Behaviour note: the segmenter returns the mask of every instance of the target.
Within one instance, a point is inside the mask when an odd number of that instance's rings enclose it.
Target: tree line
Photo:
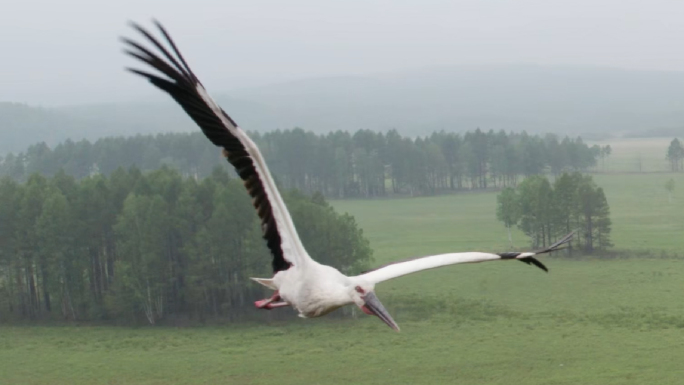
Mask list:
[[[251,308],[253,300],[264,294],[261,287],[248,281],[248,277],[270,277],[271,256],[262,239],[259,222],[241,181],[234,179],[222,168],[216,168],[204,179],[184,177],[177,170],[164,167],[146,174],[135,168],[113,170],[109,176],[97,174],[77,179],[59,170],[51,178],[34,173],[22,184],[8,177],[0,178],[0,319],[41,320],[60,319],[84,321],[148,322],[152,324],[178,317],[235,319],[243,316],[245,307]],[[316,260],[338,267],[347,274],[358,273],[367,267],[372,257],[370,246],[352,216],[337,214],[319,193],[309,197],[291,190],[284,197],[305,246]]]
[[[508,230],[509,239],[512,243],[510,228],[516,226],[529,236],[534,247],[542,247],[550,245],[558,238],[573,231],[577,231],[571,246],[577,247],[584,252],[590,254],[596,251],[602,251],[612,246],[610,238],[611,226],[609,205],[602,188],[597,186],[592,177],[576,172],[572,173],[562,173],[552,185],[546,177],[539,175],[526,178],[515,188],[505,187],[497,197],[497,219],[505,224]]]
[[[262,151],[279,184],[287,189],[297,189],[306,193],[320,192],[326,196],[337,198],[386,196],[390,194],[429,195],[452,190],[498,188],[517,185],[519,177],[547,173],[558,175],[565,171],[582,171],[597,165],[597,159],[605,159],[610,153],[609,147],[588,146],[579,138],[560,138],[552,134],[546,136],[477,130],[463,134],[436,132],[428,136],[411,138],[402,136],[394,129],[385,133],[363,130],[353,133],[338,131],[320,135],[297,129],[250,134]],[[98,173],[109,175],[120,166],[154,170],[164,165],[177,169],[185,176],[201,178],[210,175],[220,153],[199,133],[187,134],[168,134],[100,139],[93,143],[85,140],[77,142],[67,141],[52,149],[42,142],[19,154],[10,154],[0,160],[0,174],[20,181],[37,172],[51,176],[61,170],[79,179]]]

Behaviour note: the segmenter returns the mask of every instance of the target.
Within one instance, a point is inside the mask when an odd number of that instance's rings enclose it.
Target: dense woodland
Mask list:
[[[517,185],[519,177],[548,173],[559,175],[565,171],[580,171],[588,169],[610,154],[609,147],[588,146],[579,138],[560,138],[552,134],[544,136],[477,130],[463,134],[438,132],[426,137],[402,137],[395,129],[385,133],[363,130],[352,133],[340,131],[319,135],[299,129],[250,134],[262,151],[279,184],[286,189],[297,189],[308,194],[319,192],[330,198],[377,197],[391,194],[428,195],[452,190],[498,188]],[[143,170],[154,170],[165,164],[176,169],[184,175],[200,178],[210,175],[219,157],[219,152],[201,133],[109,138],[101,139],[93,143],[84,140],[79,142],[67,141],[52,149],[43,143],[32,146],[19,155],[9,154],[0,160],[0,174],[21,181],[36,172],[49,176],[54,175],[61,169],[78,179],[97,173],[108,175],[118,168],[136,166]]]
[[[249,276],[270,276],[269,254],[262,240],[256,216],[241,182],[231,176],[233,171],[201,133],[99,139],[95,143],[66,141],[52,149],[43,143],[29,147],[26,152],[0,158],[0,319],[62,319],[86,321],[147,322],[154,324],[171,319],[244,318],[243,310],[263,289],[246,281]],[[588,169],[610,154],[610,147],[589,147],[579,139],[475,130],[464,135],[440,132],[427,137],[407,138],[392,130],[385,134],[366,130],[318,135],[298,129],[251,135],[262,150],[281,188],[306,247],[317,260],[337,267],[349,274],[369,266],[372,251],[352,217],[335,213],[323,197],[377,197],[395,194],[423,195],[465,189],[505,188],[502,195],[514,202],[501,209],[507,226],[519,225],[536,245],[544,245],[577,226],[589,226],[578,244],[586,251],[609,246],[609,222],[605,197],[589,178],[563,172]],[[571,183],[572,198],[566,197],[562,183]],[[555,209],[553,218],[545,213],[555,206],[563,207],[564,214]],[[558,176],[552,188],[544,173]]]
[[[597,186],[591,177],[576,172],[561,174],[552,185],[546,177],[537,175],[526,178],[515,188],[505,187],[497,197],[497,217],[508,229],[509,241],[511,236],[510,228],[517,225],[532,241],[533,246],[538,247],[550,245],[558,238],[573,231],[577,231],[570,247],[576,246],[585,253],[591,254],[596,251],[603,251],[612,246],[610,238],[611,227],[610,210],[603,189]]]
[[[262,287],[248,280],[249,276],[270,277],[271,257],[262,239],[257,217],[241,182],[218,167],[202,181],[182,176],[178,171],[166,167],[143,174],[138,168],[113,170],[108,177],[100,174],[77,179],[61,171],[48,178],[38,174],[31,174],[25,183],[19,183],[8,177],[0,178],[0,320],[38,320],[61,319],[81,321],[140,322],[158,323],[171,319],[206,319],[216,317],[233,320],[243,316],[242,309],[252,306],[252,301],[265,293]],[[320,193],[310,197],[290,191],[284,197],[306,248],[317,261],[335,266],[346,273],[358,272],[369,266],[372,252],[369,244],[351,216],[336,214]]]

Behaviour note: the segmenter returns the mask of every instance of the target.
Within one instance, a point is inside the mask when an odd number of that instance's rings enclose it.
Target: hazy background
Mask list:
[[[373,1],[231,0],[201,1],[5,1],[0,6],[0,385],[209,384],[370,384],[681,385],[684,359],[682,280],[684,273],[684,145],[684,104],[684,1]],[[550,273],[514,261],[453,266],[412,274],[377,285],[376,293],[402,328],[399,334],[350,305],[319,319],[300,320],[292,310],[257,311],[251,302],[273,294],[247,278],[271,276],[271,263],[250,198],[218,151],[169,97],[122,68],[136,63],[122,54],[121,34],[141,40],[125,23],[132,19],[151,27],[151,16],[165,23],[197,74],[225,109],[246,129],[262,131],[299,126],[318,135],[292,130],[253,136],[277,182],[303,242],[314,259],[350,274],[413,257],[456,252],[534,250],[577,228],[573,249],[540,257]],[[68,138],[90,140],[113,135],[117,138],[56,144]],[[488,133],[500,129],[535,135]],[[184,131],[192,134],[128,135]],[[382,135],[363,129],[400,131]],[[337,128],[348,133],[321,134]]]
[[[407,134],[421,134],[440,129],[462,131],[477,128],[589,134],[639,132],[657,129],[681,132],[684,119],[684,48],[684,3],[673,1],[424,1],[364,1],[324,2],[301,0],[285,1],[132,1],[100,2],[68,0],[13,2],[0,15],[0,45],[3,59],[0,65],[0,102],[22,103],[47,110],[38,111],[0,103],[1,151],[17,150],[37,140],[91,139],[105,135],[191,130],[195,129],[168,97],[121,69],[134,62],[123,55],[117,36],[137,37],[125,24],[132,19],[149,26],[151,16],[161,20],[171,32],[197,74],[232,115],[247,129],[266,130],[298,126],[315,131],[396,128]],[[45,114],[45,122],[59,122],[60,129],[37,121],[36,116]]]

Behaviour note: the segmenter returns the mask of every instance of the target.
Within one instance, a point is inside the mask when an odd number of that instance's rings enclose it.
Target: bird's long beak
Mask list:
[[[368,310],[372,314],[377,316],[384,322],[393,329],[398,332],[401,331],[399,327],[377,297],[374,292],[368,292],[363,298],[365,302],[364,311]]]

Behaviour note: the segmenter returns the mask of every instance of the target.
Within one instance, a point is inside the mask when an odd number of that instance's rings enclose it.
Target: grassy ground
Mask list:
[[[641,250],[648,249],[665,249],[684,257],[684,174],[661,173],[663,174],[625,174],[597,175],[593,177],[598,185],[604,188],[611,210],[611,217],[613,224],[613,237],[616,248]],[[675,180],[676,188],[672,196],[672,201],[668,203],[668,194],[664,187],[666,181],[671,178]]]
[[[572,261],[557,260],[552,263],[552,273],[548,275],[515,262],[462,266],[427,272],[423,276],[405,277],[377,289],[403,330],[396,334],[376,319],[367,316],[356,320],[299,320],[252,327],[236,326],[205,328],[9,327],[0,328],[0,377],[2,384],[341,384],[427,384],[450,383],[481,384],[679,384],[684,373],[684,306],[681,300],[681,279],[684,263],[672,260]]]
[[[403,330],[397,334],[373,317],[361,316],[358,320],[298,319],[269,325],[190,328],[44,327],[0,327],[0,384],[299,384],[570,384],[680,384],[684,369],[684,303],[681,299],[684,259],[567,260],[549,255],[543,259],[552,271],[548,274],[515,261],[449,267],[399,278],[378,286],[377,292]],[[412,256],[471,249],[508,250],[505,230],[494,218],[495,194],[457,194],[432,198],[333,202],[337,209],[353,213],[376,249],[376,264]],[[676,177],[678,186],[684,191],[684,177],[665,174],[631,175],[596,175],[596,182],[605,188],[611,208],[616,248],[661,249],[684,254],[684,192],[676,191],[671,205],[662,186],[667,177]],[[514,233],[516,247],[523,247],[527,240],[518,232]]]
[[[504,250],[509,248],[505,227],[495,219],[496,193],[466,193],[461,194],[415,199],[401,199],[346,201],[333,201],[337,210],[354,215],[376,250],[376,259],[382,263],[413,256],[460,250],[464,251],[473,249]],[[684,173],[654,173],[650,174],[602,174],[594,175],[595,182],[604,189],[610,206],[613,225],[612,239],[617,249],[646,250],[667,250],[684,256]],[[669,178],[674,178],[677,187],[670,203],[664,185]],[[513,231],[515,247],[525,247],[528,241],[520,231]]]

